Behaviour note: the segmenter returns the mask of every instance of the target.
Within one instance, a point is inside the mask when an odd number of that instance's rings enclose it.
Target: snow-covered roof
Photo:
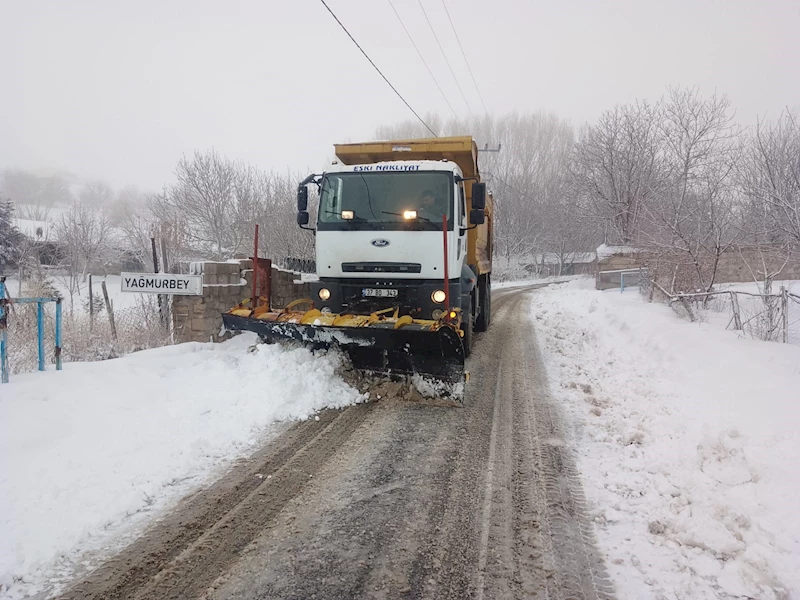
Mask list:
[[[615,255],[634,254],[638,253],[642,250],[629,246],[611,246],[604,243],[599,246],[596,251],[598,259],[607,258]]]

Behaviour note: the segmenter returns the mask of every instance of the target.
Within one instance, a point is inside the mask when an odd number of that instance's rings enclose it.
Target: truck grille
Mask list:
[[[353,273],[421,273],[421,264],[417,263],[375,262],[353,262],[349,263],[341,263],[342,272]]]

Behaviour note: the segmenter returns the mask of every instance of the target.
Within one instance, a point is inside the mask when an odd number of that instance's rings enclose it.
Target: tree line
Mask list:
[[[655,102],[638,101],[604,110],[595,123],[578,127],[547,111],[444,120],[429,114],[425,120],[441,135],[471,135],[478,141],[480,170],[496,197],[495,234],[497,256],[534,263],[546,256],[563,266],[578,252],[592,251],[601,243],[635,247],[660,257],[670,266],[680,265],[695,288],[711,288],[721,254],[739,246],[753,246],[790,259],[800,244],[800,127],[796,113],[788,109],[776,117],[746,128],[737,123],[732,105],[724,95],[703,96],[695,89],[673,88]],[[313,258],[313,235],[295,227],[296,185],[307,173],[264,169],[227,158],[212,150],[183,157],[175,167],[174,180],[157,193],[143,193],[131,187],[116,192],[101,182],[86,183],[77,191],[59,177],[39,178],[13,171],[5,172],[0,195],[14,200],[20,217],[44,221],[54,205],[63,207],[54,221],[55,234],[65,247],[61,261],[79,276],[123,248],[138,255],[146,266],[153,237],[165,238],[173,263],[196,259],[225,259],[251,253],[253,224],[261,224],[260,253],[275,258]],[[380,127],[374,134],[377,139],[419,138],[431,135],[418,121]]]

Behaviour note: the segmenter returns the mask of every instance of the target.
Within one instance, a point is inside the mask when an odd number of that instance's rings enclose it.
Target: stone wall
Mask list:
[[[230,334],[219,335],[222,329],[222,314],[238,304],[251,295],[253,272],[251,260],[242,260],[235,262],[205,262],[192,264],[191,274],[203,275],[203,296],[173,296],[172,311],[175,342],[180,343],[191,341],[205,342],[210,341],[219,342]],[[310,289],[309,283],[294,283],[302,277],[298,274],[272,267],[271,307],[283,308],[293,299],[309,297]]]

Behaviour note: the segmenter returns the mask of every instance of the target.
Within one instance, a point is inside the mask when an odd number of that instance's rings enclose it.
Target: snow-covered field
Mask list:
[[[572,422],[580,469],[601,545],[621,600],[743,598],[774,599],[800,596],[800,347],[745,339],[718,323],[688,323],[663,304],[647,304],[635,290],[621,295],[618,290],[599,292],[589,288],[593,281],[576,281],[536,293],[531,311],[555,396]]]
[[[11,383],[0,386],[0,599],[22,598],[67,580],[76,567],[91,567],[91,557],[118,548],[186,493],[220,475],[232,461],[247,454],[270,435],[274,422],[307,418],[325,407],[340,407],[361,401],[362,397],[335,374],[338,358],[333,354],[317,357],[307,350],[258,345],[256,351],[248,352],[256,337],[245,334],[218,345],[191,343],[133,353],[123,358],[93,363],[69,363],[63,371],[14,375]]]
[[[93,287],[92,291],[95,296],[102,298],[102,291],[101,284],[105,280],[110,302],[114,310],[121,310],[135,306],[141,298],[150,295],[137,293],[121,291],[121,275],[109,275],[107,276],[93,276],[92,281]],[[70,298],[67,282],[64,275],[52,274],[48,279],[56,289],[68,303]],[[80,282],[79,290],[76,291],[74,299],[77,310],[82,310],[84,299],[88,297],[88,280]],[[14,277],[8,277],[6,281],[7,288],[13,297],[20,296],[19,280]],[[25,290],[23,285],[22,295],[25,296]]]

